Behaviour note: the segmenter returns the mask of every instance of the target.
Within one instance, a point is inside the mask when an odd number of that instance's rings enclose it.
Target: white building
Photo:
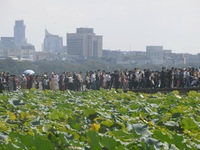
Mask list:
[[[61,52],[63,48],[63,38],[58,36],[59,35],[55,35],[51,34],[46,30],[45,31],[45,36],[43,46],[43,50],[49,52]]]
[[[17,60],[24,61],[22,60],[34,61],[35,59],[35,49],[33,45],[31,44],[24,44],[22,45],[19,46],[21,47],[17,47],[17,46],[13,49],[8,49],[6,50],[7,54],[7,57],[9,57],[15,60]]]
[[[98,36],[93,32],[93,28],[77,28],[76,31],[76,33],[67,33],[67,48],[68,54],[72,55],[76,55],[86,57],[102,57],[102,36]]]
[[[150,58],[152,64],[159,65],[163,64],[163,46],[146,46],[146,56]]]

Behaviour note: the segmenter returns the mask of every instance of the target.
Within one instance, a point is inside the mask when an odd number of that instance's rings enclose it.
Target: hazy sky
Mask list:
[[[103,49],[120,50],[133,50],[145,51],[147,45],[162,45],[166,49],[170,49],[178,53],[183,52],[194,53],[192,54],[200,53],[200,0],[0,0],[0,36],[13,36],[15,20],[24,20],[26,27],[26,37],[28,42],[34,44],[37,51],[41,49],[45,34],[45,27],[50,33],[58,35],[63,37],[64,46],[66,43],[66,33],[74,33],[78,27],[89,27],[94,28],[94,32],[98,35],[103,35]]]

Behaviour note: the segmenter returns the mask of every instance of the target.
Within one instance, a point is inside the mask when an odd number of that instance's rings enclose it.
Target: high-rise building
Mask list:
[[[163,46],[146,46],[146,56],[150,58],[152,64],[160,65],[163,64]]]
[[[21,44],[22,44],[26,43],[25,32],[25,28],[24,21],[22,20],[17,20],[15,21],[14,32],[14,40],[15,44],[18,44],[16,45]]]
[[[14,37],[1,37],[0,42],[0,57],[9,57],[13,59],[20,60],[29,60],[33,61],[34,59],[35,48],[32,44],[28,43],[27,42],[25,38],[25,28],[24,21],[22,20],[17,20],[15,21],[14,32]]]
[[[76,33],[67,33],[67,48],[68,54],[72,55],[76,55],[86,57],[102,57],[102,36],[98,36],[93,32],[93,28],[77,28],[76,31]]]
[[[45,29],[45,36],[43,45],[43,49],[44,51],[53,52],[61,52],[63,48],[63,38],[58,36],[59,35],[55,35],[51,34]]]

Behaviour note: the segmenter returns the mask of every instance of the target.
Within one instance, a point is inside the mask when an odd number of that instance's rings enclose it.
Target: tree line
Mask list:
[[[142,65],[138,64],[120,65],[116,65],[116,64],[106,60],[102,58],[103,59],[90,59],[86,60],[83,62],[79,62],[59,61],[39,61],[35,62],[27,61],[18,61],[8,58],[9,59],[0,60],[0,72],[4,71],[14,75],[18,75],[22,74],[24,70],[30,69],[35,71],[37,75],[38,74],[42,74],[44,72],[51,72],[53,71],[60,74],[64,71],[75,72],[83,72],[83,73],[89,70],[103,70],[110,71],[110,72],[116,69],[126,69],[130,70],[136,67],[143,69],[148,68],[152,70],[160,70],[164,66],[162,65],[156,65],[148,64]],[[199,64],[188,64],[186,65],[174,65],[173,67],[179,67],[186,68],[190,66],[197,67],[199,67]],[[173,66],[166,66],[168,67],[172,67]]]

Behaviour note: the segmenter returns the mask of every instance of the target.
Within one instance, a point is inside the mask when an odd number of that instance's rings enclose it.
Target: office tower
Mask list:
[[[63,38],[58,36],[59,35],[55,35],[51,34],[45,29],[45,36],[43,46],[44,51],[53,52],[61,52],[63,48]]]
[[[150,58],[152,64],[160,65],[163,64],[163,46],[146,46],[146,56]]]
[[[77,28],[76,31],[76,33],[67,33],[67,48],[68,54],[72,55],[76,55],[86,57],[102,57],[102,36],[98,36],[93,32],[93,28]]]
[[[16,45],[21,44],[22,44],[26,43],[25,34],[25,28],[24,21],[22,20],[17,20],[15,21],[14,32],[14,40],[15,44],[18,44]]]

